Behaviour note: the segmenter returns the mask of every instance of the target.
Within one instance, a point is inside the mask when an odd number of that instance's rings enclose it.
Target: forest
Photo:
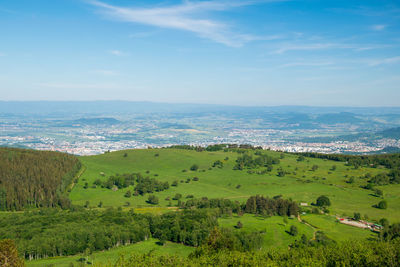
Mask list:
[[[22,213],[16,213],[11,216],[5,215],[0,215],[0,236],[4,239],[10,239],[15,240],[20,255],[26,259],[37,259],[49,257],[73,255],[80,253],[97,251],[134,243],[153,237],[166,241],[167,240],[192,246],[198,246],[207,238],[209,233],[217,224],[217,217],[214,212],[205,210],[176,212],[167,213],[162,215],[138,214],[131,211],[126,212],[111,208],[103,211],[89,210],[81,208],[73,208],[69,210],[45,209]]]
[[[60,206],[61,207],[68,207],[70,201],[66,195],[67,187],[72,183],[75,176],[81,167],[81,163],[75,156],[63,153],[46,151],[38,151],[22,149],[0,147],[0,210],[21,210],[25,208],[52,207]]]

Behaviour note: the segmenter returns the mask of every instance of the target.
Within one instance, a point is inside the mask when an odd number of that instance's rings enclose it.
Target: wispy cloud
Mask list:
[[[43,87],[55,89],[105,89],[116,88],[116,84],[110,84],[98,83],[100,84],[94,83],[39,83],[38,86]]]
[[[362,51],[375,49],[384,48],[388,46],[386,45],[374,45],[362,44],[364,45],[358,44],[336,43],[319,43],[297,44],[292,44],[288,43],[290,44],[281,44],[279,48],[274,51],[273,53],[278,54],[282,54],[289,51],[316,51],[320,50],[339,49],[350,49],[356,51]]]
[[[125,55],[125,53],[119,50],[110,50],[109,53],[115,56],[121,56]]]
[[[280,68],[297,67],[316,67],[329,66],[335,64],[332,62],[304,62],[301,61],[297,62],[292,62],[281,65]]]
[[[0,52],[0,57],[6,56],[5,55],[5,54]]]
[[[395,56],[397,57],[393,57],[387,58],[374,60],[370,61],[368,65],[371,66],[376,66],[388,64],[393,64],[400,63],[400,56]]]
[[[117,76],[119,73],[113,70],[99,69],[100,70],[94,70],[89,72],[95,74],[96,74],[104,76]]]
[[[371,29],[375,31],[380,31],[384,30],[387,26],[388,25],[379,24],[371,26]]]
[[[234,33],[228,25],[220,21],[207,18],[207,13],[213,11],[222,11],[234,8],[268,2],[278,2],[286,0],[274,0],[242,1],[235,0],[231,1],[199,1],[193,2],[189,1],[185,1],[181,4],[177,5],[163,7],[135,8],[121,7],[98,1],[91,1],[90,3],[100,8],[107,15],[113,18],[123,21],[143,24],[163,28],[175,29],[194,33],[200,37],[212,40],[219,43],[234,47],[239,47],[246,43],[251,41],[268,39],[268,37],[261,37],[248,34],[242,34]]]

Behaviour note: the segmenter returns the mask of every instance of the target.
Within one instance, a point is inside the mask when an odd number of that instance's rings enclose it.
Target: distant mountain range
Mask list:
[[[384,114],[391,114],[400,115],[400,107],[322,107],[300,106],[244,106],[224,105],[202,104],[178,103],[133,102],[129,101],[0,101],[0,114],[15,114],[34,115],[43,114],[47,115],[51,114],[55,115],[70,114],[106,114],[147,113],[171,112],[180,113],[187,113],[210,112],[244,113],[248,112],[261,114],[265,113],[268,114],[272,113],[281,114],[299,113],[308,114],[326,114],[333,113],[337,115],[330,115],[320,118],[322,120],[335,120],[339,116],[341,121],[349,121],[353,120],[351,113],[359,115],[364,115],[371,114],[375,115]]]
[[[384,138],[396,139],[400,139],[400,127],[396,127],[394,128],[386,129],[386,130],[369,133],[362,133],[356,134],[344,135],[333,137],[323,137],[307,138],[302,141],[313,143],[319,143],[319,142],[323,143],[335,141],[355,141],[363,139],[363,140],[367,139],[374,140]]]

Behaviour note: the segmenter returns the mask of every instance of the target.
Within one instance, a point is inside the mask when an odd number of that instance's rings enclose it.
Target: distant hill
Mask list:
[[[363,121],[362,120],[354,116],[356,115],[351,113],[345,112],[342,112],[338,113],[334,113],[324,114],[319,116],[314,120],[320,123],[330,124],[345,123],[357,123],[361,121]]]
[[[382,131],[377,133],[377,134],[383,136],[381,137],[385,138],[400,139],[400,127],[396,127],[398,128],[393,128]]]
[[[260,114],[265,113],[271,114],[272,113],[280,114],[295,113],[318,114],[326,114],[349,113],[362,115],[373,114],[393,114],[396,116],[400,114],[400,107],[323,107],[301,106],[245,106],[225,105],[205,104],[183,103],[165,103],[145,102],[123,101],[0,101],[0,114],[5,114],[10,115],[14,114],[25,115],[62,115],[64,116],[74,114],[112,114],[165,113],[172,112],[176,113],[217,112],[238,113],[242,114],[245,112]]]
[[[75,124],[86,125],[100,125],[98,124],[105,125],[112,125],[121,123],[122,122],[114,118],[82,118],[80,119],[75,120],[71,123]]]

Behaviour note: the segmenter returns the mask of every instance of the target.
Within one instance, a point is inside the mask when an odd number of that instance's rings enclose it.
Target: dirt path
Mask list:
[[[301,219],[300,215],[298,215],[298,218],[297,216],[299,222],[304,224],[308,226],[313,229],[313,236],[312,240],[315,240],[316,236],[317,228],[306,222]]]
[[[82,167],[79,171],[75,178],[74,177],[73,181],[69,187],[69,189],[71,192],[76,183],[75,181],[78,181],[79,179],[86,170],[86,166],[82,165]]]

